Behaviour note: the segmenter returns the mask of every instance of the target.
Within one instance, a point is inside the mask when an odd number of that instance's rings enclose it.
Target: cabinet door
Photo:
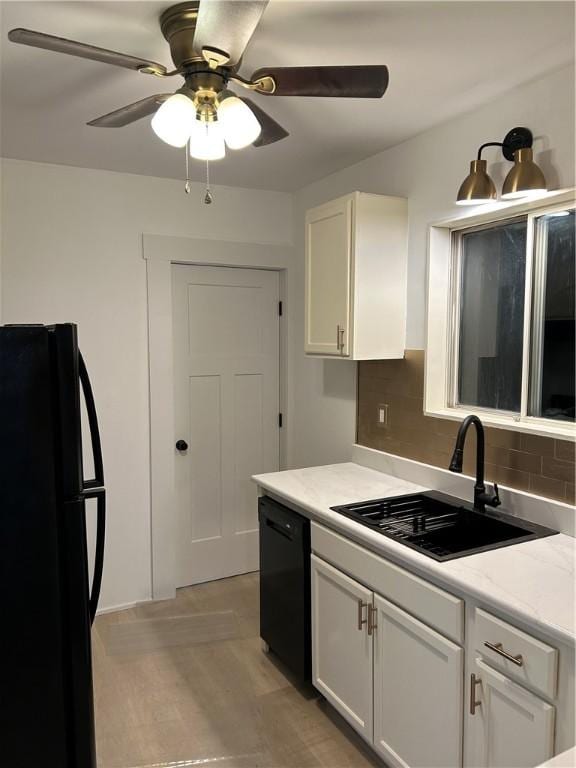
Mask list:
[[[555,708],[477,659],[473,666],[476,680],[474,700],[478,703],[474,707],[474,715],[470,715],[472,723],[470,731],[473,742],[473,762],[479,768],[532,768],[549,759],[553,753]]]
[[[374,631],[374,745],[388,765],[413,768],[424,767],[450,768],[462,765],[463,649],[376,594],[374,600],[376,612],[376,627]]]
[[[367,612],[372,603],[372,592],[312,554],[312,662],[313,684],[353,727],[367,739],[372,741],[372,707],[373,675],[372,637],[367,635],[367,624],[358,622],[367,620]]]
[[[306,216],[306,266],[305,351],[309,353],[345,357],[350,355],[350,321],[352,222],[352,199],[339,200],[308,212]]]

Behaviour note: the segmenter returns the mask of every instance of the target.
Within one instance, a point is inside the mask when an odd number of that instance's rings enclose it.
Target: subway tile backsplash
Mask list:
[[[441,467],[448,467],[459,423],[452,421],[423,415],[424,350],[407,350],[404,360],[364,361],[359,363],[358,382],[357,442],[361,445]],[[507,430],[486,428],[486,480],[569,503],[574,503],[575,452],[574,443]],[[468,434],[464,460],[464,473],[473,475],[475,471],[475,437],[473,429]],[[388,426],[379,426],[377,422],[378,407],[382,404],[388,404]]]

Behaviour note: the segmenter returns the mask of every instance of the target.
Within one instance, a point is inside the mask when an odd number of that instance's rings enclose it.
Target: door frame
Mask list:
[[[270,270],[279,272],[279,295],[283,305],[283,319],[287,320],[286,297],[294,294],[290,288],[292,279],[293,247],[280,245],[187,238],[158,235],[143,235],[143,257],[146,262],[147,292],[150,431],[151,594],[154,600],[174,598],[176,590],[176,542],[177,532],[175,506],[175,454],[173,450],[175,431],[174,375],[172,339],[172,300],[171,265],[176,264]],[[288,338],[288,322],[280,322],[279,355],[279,402],[284,418],[279,437],[279,468],[286,466],[289,447],[288,405],[291,400],[287,378]]]

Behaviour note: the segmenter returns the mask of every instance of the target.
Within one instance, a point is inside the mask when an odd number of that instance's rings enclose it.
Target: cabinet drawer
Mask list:
[[[520,630],[514,626],[493,616],[478,607],[475,612],[475,647],[491,665],[505,672],[507,676],[525,684],[551,698],[555,698],[557,685],[558,651],[554,648]]]
[[[311,523],[311,545],[314,552],[354,578],[381,594],[394,603],[451,639],[463,643],[463,601],[374,553],[317,523]]]

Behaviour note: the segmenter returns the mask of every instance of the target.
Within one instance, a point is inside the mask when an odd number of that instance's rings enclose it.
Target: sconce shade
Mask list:
[[[495,186],[491,178],[487,173],[487,161],[482,159],[477,159],[470,162],[470,172],[461,185],[457,197],[457,205],[476,205],[490,202],[496,199],[497,194]]]
[[[547,191],[547,185],[543,172],[533,160],[533,152],[531,148],[520,148],[514,154],[514,165],[507,175],[503,185],[502,194],[502,199],[512,199],[519,198],[534,194],[543,193]]]

